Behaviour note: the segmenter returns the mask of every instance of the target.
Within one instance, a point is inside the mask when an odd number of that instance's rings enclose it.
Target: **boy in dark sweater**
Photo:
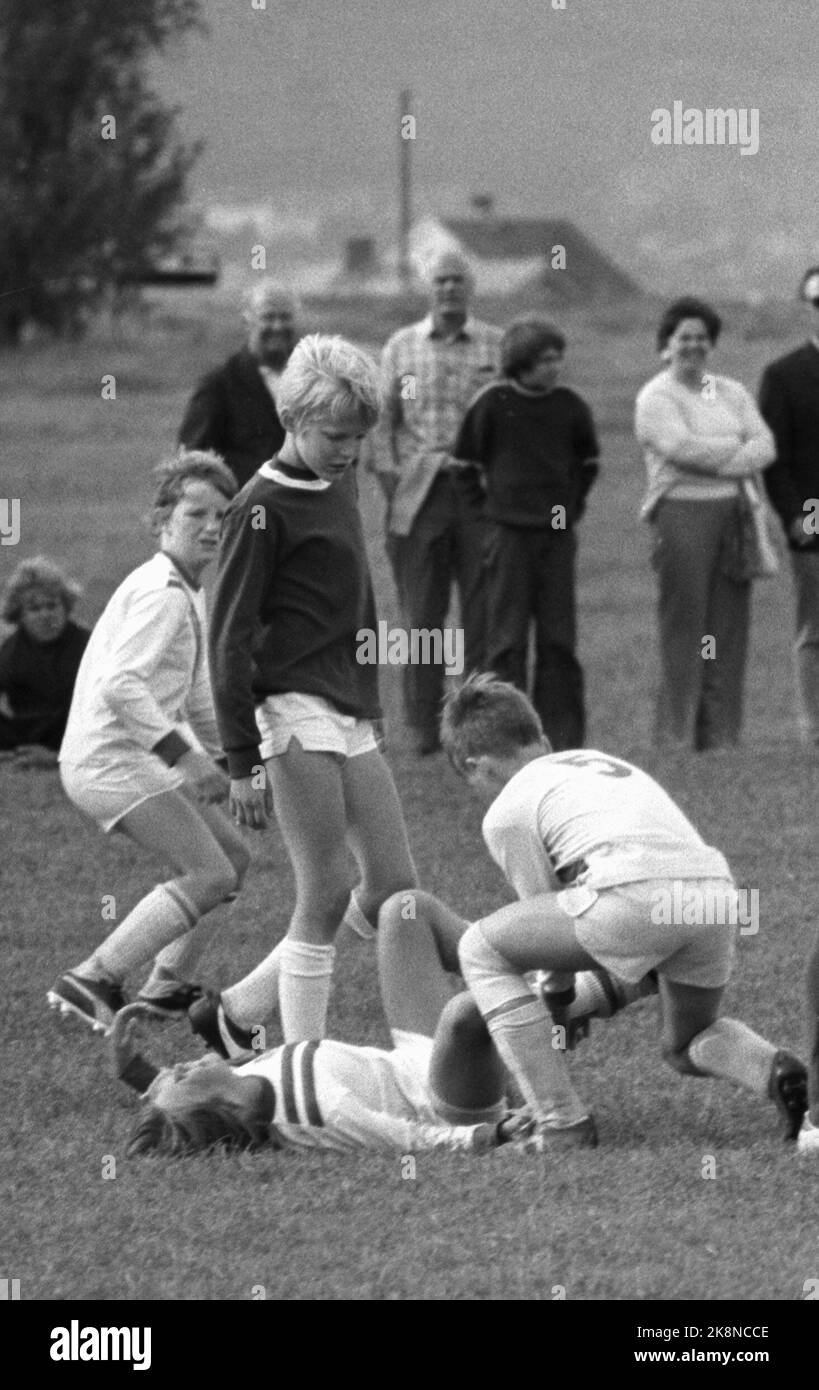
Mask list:
[[[191,1011],[192,1026],[223,1056],[250,1050],[277,994],[286,1043],[323,1038],[335,954],[334,939],[343,919],[361,935],[372,935],[380,906],[393,892],[415,886],[416,878],[397,792],[372,725],[381,718],[376,669],[361,657],[362,634],[378,628],[353,468],[362,442],[376,421],[381,401],[378,369],[369,357],[342,339],[310,334],[298,343],[277,386],[279,413],[287,434],[279,453],[263,465],[232,502],[224,518],[210,628],[214,701],[230,772],[230,807],[237,824],[263,830],[274,807],[295,873],[297,900],[287,936],[249,976]],[[357,861],[362,879],[350,897],[349,851]]]
[[[557,384],[565,352],[565,338],[558,328],[542,319],[531,316],[511,323],[501,344],[503,377],[483,389],[473,400],[464,419],[453,453],[468,464],[461,481],[477,508],[482,508],[487,522],[487,668],[525,691],[530,620],[535,624],[533,701],[554,750],[583,746],[585,731],[583,673],[576,656],[575,527],[599,468],[597,439],[590,409],[575,392]]]
[[[67,580],[56,565],[41,556],[19,563],[7,584],[0,616],[16,629],[0,646],[0,755],[13,756],[18,765],[55,766],[69,710],[77,672],[90,632],[69,618],[80,590]]]

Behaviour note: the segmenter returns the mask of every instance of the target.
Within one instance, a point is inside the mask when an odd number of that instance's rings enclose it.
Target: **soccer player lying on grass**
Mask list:
[[[153,888],[85,960],[59,978],[47,995],[51,1006],[78,1016],[97,1030],[106,1031],[126,999],[121,989],[127,975],[153,959],[153,970],[140,995],[158,1015],[171,1017],[184,1012],[203,991],[189,982],[189,972],[200,957],[211,924],[199,921],[240,888],[250,857],[239,833],[216,803],[227,799],[228,779],[215,760],[221,757],[207,664],[205,600],[200,578],[216,552],[220,523],[237,486],[231,473],[216,454],[190,451],[158,468],[152,516],[160,547],[153,558],[133,571],[115,591],[93,632],[80,665],[60,757],[61,779],[71,801],[106,832],[118,830],[171,867],[173,877]]]
[[[553,754],[532,705],[520,691],[487,675],[470,677],[445,703],[441,741],[455,769],[489,808],[482,829],[490,852],[522,899],[473,924],[458,943],[461,970],[500,1054],[517,1081],[537,1123],[529,1142],[541,1153],[555,1145],[595,1145],[595,1121],[571,1084],[565,1051],[551,1046],[553,1020],[543,1001],[528,988],[523,975],[536,970],[570,973],[602,966],[623,981],[635,983],[656,969],[663,1016],[662,1056],[680,1073],[723,1077],[772,1099],[781,1113],[783,1138],[795,1139],[806,1108],[806,1069],[796,1057],[775,1047],[738,1020],[718,1017],[722,996],[732,970],[738,901],[728,864],[720,852],[707,846],[666,792],[646,774],[621,759],[588,750]],[[666,924],[668,913],[656,909],[673,901],[675,885],[705,908],[696,924]]]
[[[136,1004],[118,1014],[112,1032],[116,1075],[144,1094],[143,1110],[128,1144],[128,1156],[155,1152],[170,1155],[204,1151],[213,1147],[307,1147],[338,1150],[414,1151],[440,1148],[478,1153],[514,1136],[519,1120],[503,1121],[505,1072],[483,1021],[469,993],[457,993],[447,971],[457,971],[457,947],[464,923],[445,909],[405,921],[405,904],[415,904],[416,894],[395,895],[381,910],[377,943],[381,993],[394,1044],[392,1051],[328,1040],[293,1043],[275,1047],[233,1067],[214,1054],[158,1072],[136,1049],[134,1035],[140,1005]]]
[[[116,1075],[144,1095],[144,1107],[127,1152],[177,1154],[204,1150],[213,1146],[250,1147],[268,1144],[341,1149],[411,1150],[441,1148],[478,1152],[501,1143],[524,1140],[534,1125],[529,1113],[508,1114],[503,1095],[510,1081],[473,999],[452,980],[458,968],[458,943],[469,924],[428,893],[417,891],[393,895],[380,909],[377,945],[381,994],[395,1049],[388,1051],[325,1040],[283,1045],[231,1063],[213,1055],[159,1072],[139,1053],[135,1036],[142,1006],[139,1001],[118,1013],[111,1033]],[[604,971],[577,975],[577,998],[567,1012],[568,1028],[581,1030],[593,1012],[612,1013],[646,989],[628,986],[621,993]]]

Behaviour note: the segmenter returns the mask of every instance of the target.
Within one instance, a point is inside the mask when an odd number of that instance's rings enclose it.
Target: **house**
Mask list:
[[[562,301],[632,298],[642,293],[641,288],[567,218],[495,217],[487,200],[476,199],[472,202],[483,209],[478,217],[427,217],[415,224],[410,233],[409,243],[412,260],[419,269],[443,250],[459,250],[475,268],[479,291],[486,294],[511,294],[524,289],[541,289],[546,296]]]

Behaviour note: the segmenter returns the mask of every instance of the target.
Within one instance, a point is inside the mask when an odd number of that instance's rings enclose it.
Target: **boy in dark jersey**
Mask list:
[[[251,1047],[251,1029],[265,1020],[278,991],[285,1042],[323,1038],[338,928],[345,918],[361,935],[371,934],[380,905],[393,893],[417,882],[401,810],[391,773],[377,745],[373,723],[381,718],[376,669],[358,659],[361,629],[376,631],[376,615],[353,469],[362,442],[376,421],[382,400],[378,369],[368,356],[341,338],[310,334],[297,345],[277,385],[278,410],[287,433],[280,452],[263,465],[230,505],[223,524],[211,623],[211,665],[216,708],[231,778],[231,809],[237,824],[263,829],[274,805],[296,877],[297,900],[287,937],[256,970],[220,997],[194,1006],[191,1020],[196,1031],[231,1053]],[[350,899],[349,850],[358,862],[361,881]]]
[[[583,746],[585,728],[583,673],[576,656],[575,525],[583,513],[586,496],[598,473],[598,445],[590,409],[575,392],[557,384],[565,350],[565,338],[557,327],[534,316],[514,321],[505,332],[501,346],[503,377],[485,387],[471,402],[452,453],[475,466],[465,471],[463,483],[487,520],[487,668],[525,691],[530,621],[535,622],[534,704],[555,750]]]

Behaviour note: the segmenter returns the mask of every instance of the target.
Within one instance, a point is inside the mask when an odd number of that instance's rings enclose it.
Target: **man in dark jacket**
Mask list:
[[[262,464],[276,453],[283,441],[285,433],[278,416],[275,400],[276,385],[298,337],[298,305],[292,293],[275,281],[262,280],[250,290],[245,300],[244,319],[247,330],[247,345],[200,381],[188,404],[179,433],[179,443],[191,449],[213,449],[224,458],[241,488]]]
[[[806,343],[770,364],[763,374],[759,396],[760,410],[775,436],[777,456],[764,475],[769,497],[783,524],[791,554],[797,606],[795,654],[801,731],[806,742],[819,743],[819,265],[807,270],[801,283],[801,296],[806,306],[810,337]]]

